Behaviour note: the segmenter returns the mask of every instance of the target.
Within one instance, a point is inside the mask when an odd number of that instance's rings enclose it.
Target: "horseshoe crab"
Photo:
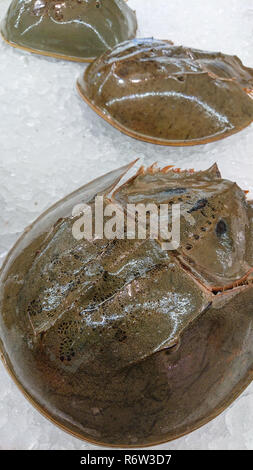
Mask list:
[[[133,38],[136,34],[137,24],[135,12],[130,9],[124,0],[13,0],[2,25],[1,32],[6,42],[15,47],[39,54],[76,61],[90,62],[106,50],[127,39]]]
[[[253,102],[251,98],[253,87],[253,69],[245,67],[237,57],[218,53],[207,52],[174,45],[169,41],[149,39],[135,39],[116,46],[112,51],[108,51],[87,68],[77,82],[79,92],[84,100],[103,118],[121,131],[134,138],[161,145],[190,145],[201,144],[217,140],[239,131],[249,125],[253,120]]]
[[[142,166],[134,176],[126,180],[128,165],[99,178],[57,203],[29,227],[7,257],[0,274],[0,322],[1,356],[16,383],[35,406],[55,423],[80,438],[112,446],[145,446],[174,439],[195,429],[214,417],[232,402],[252,380],[253,362],[253,238],[253,206],[235,183],[222,178],[216,165],[205,171],[180,171],[171,167],[160,169],[153,165],[145,170]],[[72,211],[73,205],[88,203],[94,211],[94,199],[97,194],[104,196],[105,208],[112,200],[124,213],[128,203],[182,204],[181,245],[174,251],[161,250],[160,239],[78,239],[73,237],[73,224],[78,221],[77,213]]]

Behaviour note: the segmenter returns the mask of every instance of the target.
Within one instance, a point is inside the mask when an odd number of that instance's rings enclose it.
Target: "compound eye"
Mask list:
[[[222,219],[217,223],[216,228],[215,230],[218,237],[220,237],[226,233],[227,231],[227,226],[226,222]]]

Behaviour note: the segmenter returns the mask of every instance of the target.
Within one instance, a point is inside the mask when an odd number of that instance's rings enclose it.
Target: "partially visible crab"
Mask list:
[[[137,26],[136,15],[128,6],[124,0],[13,0],[2,25],[1,32],[6,42],[15,47],[39,54],[76,61],[85,62],[91,61],[108,49],[125,40],[135,37]]]
[[[253,69],[245,67],[237,57],[219,53],[203,51],[180,46],[174,46],[170,41],[151,39],[135,39],[116,46],[112,51],[108,51],[87,68],[78,81],[77,86],[82,97],[97,113],[116,128],[132,137],[149,142],[162,145],[189,145],[202,144],[217,140],[239,131],[253,122],[253,102],[252,98],[253,82]]]
[[[210,420],[230,404],[252,379],[253,353],[253,236],[253,207],[236,183],[222,179],[216,165],[205,171],[180,171],[171,167],[160,169],[152,165],[149,169],[142,168],[124,184],[119,183],[129,167],[125,167],[99,178],[61,201],[40,217],[25,233],[7,257],[0,276],[0,330],[2,357],[15,381],[36,407],[64,429],[81,438],[108,445],[141,446],[163,442],[189,432]],[[182,213],[190,215],[181,219],[181,245],[174,251],[162,251],[160,239],[80,240],[73,238],[72,229],[78,216],[71,216],[73,205],[86,202],[94,209],[94,199],[97,194],[105,196],[105,207],[113,200],[124,212],[128,203],[181,204]]]

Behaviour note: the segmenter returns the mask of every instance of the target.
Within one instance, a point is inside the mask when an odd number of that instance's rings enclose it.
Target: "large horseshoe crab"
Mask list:
[[[190,145],[201,144],[217,140],[239,131],[253,122],[253,102],[252,98],[253,82],[253,69],[245,67],[237,57],[219,53],[214,53],[173,45],[170,41],[150,39],[135,39],[116,46],[112,51],[108,51],[87,68],[78,81],[78,90],[86,102],[104,119],[124,133],[137,139],[161,145]]]
[[[6,42],[15,47],[39,54],[76,61],[87,62],[91,61],[108,49],[125,40],[135,37],[137,26],[136,15],[128,6],[124,0],[13,0],[1,28],[2,35]]]
[[[237,184],[222,178],[216,165],[205,171],[180,171],[171,167],[141,169],[127,180],[128,165],[99,178],[62,200],[45,213],[28,228],[7,257],[0,274],[0,322],[1,356],[12,377],[31,402],[46,416],[64,429],[80,438],[111,446],[146,446],[174,439],[197,428],[225,409],[252,380],[253,364],[253,236],[253,207]],[[124,214],[128,204],[181,204],[181,241],[176,250],[163,251],[160,239],[106,239],[73,237],[73,225],[80,220],[75,207],[88,202],[93,214],[96,195],[103,196],[105,209],[112,201]]]

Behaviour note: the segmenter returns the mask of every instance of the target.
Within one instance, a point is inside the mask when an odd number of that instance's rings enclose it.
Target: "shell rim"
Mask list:
[[[6,44],[7,44],[15,49],[19,49],[23,51],[42,56],[49,57],[61,60],[65,60],[73,62],[86,63],[92,63],[96,58],[97,57],[87,58],[81,58],[73,56],[69,56],[62,54],[55,53],[51,53],[46,51],[42,51],[23,46],[8,40],[4,35],[2,30],[0,28],[0,35]]]

